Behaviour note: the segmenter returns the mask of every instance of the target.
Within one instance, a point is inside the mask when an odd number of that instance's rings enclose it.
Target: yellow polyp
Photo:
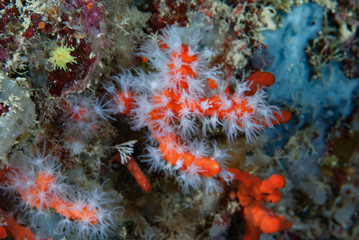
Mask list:
[[[61,69],[65,71],[67,70],[67,64],[77,63],[76,58],[77,57],[72,56],[71,53],[74,49],[65,45],[61,45],[53,50],[50,54],[52,60],[55,66],[55,69]]]

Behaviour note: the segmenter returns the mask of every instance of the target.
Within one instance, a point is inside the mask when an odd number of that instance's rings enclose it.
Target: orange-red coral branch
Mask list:
[[[126,165],[128,169],[132,174],[136,180],[138,184],[139,184],[143,191],[147,192],[151,191],[151,186],[147,178],[143,173],[139,167],[137,163],[134,158],[130,156],[128,160],[127,161]]]
[[[280,201],[281,195],[279,189],[285,187],[285,179],[281,176],[274,174],[267,180],[262,180],[258,177],[252,175],[247,172],[242,172],[238,169],[231,168],[227,169],[234,174],[234,179],[238,181],[238,189],[237,196],[240,202],[240,204],[243,210],[243,216],[246,222],[245,233],[242,240],[257,240],[263,232],[269,234],[288,229],[292,226],[283,216],[275,214],[273,210],[265,207],[265,202],[269,202],[276,203]]]

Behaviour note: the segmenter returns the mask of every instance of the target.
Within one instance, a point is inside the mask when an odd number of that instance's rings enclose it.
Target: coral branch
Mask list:
[[[220,156],[211,151],[204,141],[199,141],[195,139],[201,125],[203,135],[207,135],[207,130],[222,130],[231,142],[243,133],[249,141],[254,139],[264,128],[289,121],[291,116],[289,112],[281,111],[276,107],[267,104],[266,95],[262,88],[272,85],[275,81],[273,74],[266,72],[252,73],[247,80],[242,82],[237,81],[233,90],[229,84],[229,80],[221,79],[222,73],[215,67],[210,67],[207,58],[214,54],[207,48],[199,47],[202,32],[173,26],[163,31],[159,38],[142,46],[142,56],[146,63],[158,72],[146,73],[137,69],[136,75],[126,72],[116,78],[116,84],[110,83],[105,88],[112,97],[115,112],[129,115],[134,131],[146,127],[150,132],[150,141],[158,144],[158,151],[155,156],[151,156],[153,169],[167,169],[172,175],[177,169],[180,174],[179,178],[186,190],[189,186],[197,188],[202,177],[221,177],[227,173]],[[159,158],[165,159],[166,163],[162,163]]]
[[[126,165],[128,169],[132,174],[135,178],[138,183],[142,189],[143,191],[147,192],[151,191],[151,186],[147,178],[143,173],[141,170],[133,157],[129,157],[127,162]]]
[[[29,228],[22,226],[9,214],[5,211],[1,209],[0,210],[1,214],[3,215],[4,221],[5,223],[6,221],[6,225],[2,226],[4,228],[8,231],[13,239],[18,240],[23,240],[25,239],[30,240],[41,239],[35,234],[31,232]],[[5,235],[1,234],[0,239],[2,239],[6,237],[6,232],[5,230]]]
[[[278,189],[285,187],[285,181],[283,177],[275,174],[271,176],[268,180],[263,180],[246,172],[242,172],[237,169],[229,168],[228,170],[234,174],[234,179],[238,181],[238,189],[237,196],[243,209],[243,216],[246,222],[245,233],[243,237],[244,240],[257,240],[263,232],[269,234],[289,229],[291,225],[283,216],[274,214],[274,211],[264,206],[264,202],[278,203],[281,198],[281,194]]]
[[[113,224],[113,215],[116,211],[105,209],[104,205],[112,202],[106,199],[106,194],[94,187],[90,192],[75,186],[72,186],[64,182],[65,177],[61,171],[61,167],[53,156],[45,154],[45,149],[41,154],[36,147],[36,155],[27,151],[20,165],[0,170],[0,188],[11,193],[17,193],[20,204],[18,211],[26,210],[29,212],[27,216],[30,226],[34,227],[38,227],[39,221],[39,216],[51,216],[55,210],[59,215],[59,222],[56,223],[54,232],[60,231],[63,234],[68,234],[74,230],[81,240],[86,238],[92,239],[106,239],[112,230]]]

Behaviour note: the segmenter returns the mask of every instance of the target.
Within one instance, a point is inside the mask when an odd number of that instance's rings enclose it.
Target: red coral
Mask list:
[[[131,117],[134,131],[146,127],[151,133],[151,141],[158,144],[156,149],[149,148],[148,162],[153,170],[170,169],[173,174],[177,170],[180,174],[178,180],[185,191],[190,187],[198,188],[202,180],[206,182],[206,190],[211,191],[219,188],[213,180],[226,175],[227,181],[230,181],[223,159],[223,154],[209,150],[206,142],[191,138],[198,134],[201,127],[203,136],[208,132],[221,128],[230,141],[243,134],[251,141],[264,128],[289,121],[291,116],[289,112],[281,111],[275,106],[268,105],[265,98],[266,94],[262,88],[269,86],[275,82],[272,74],[264,72],[252,74],[246,81],[236,82],[233,90],[229,83],[229,80],[221,78],[222,72],[215,67],[210,66],[206,59],[214,53],[206,48],[199,48],[200,32],[192,33],[190,29],[172,26],[163,33],[158,40],[149,42],[142,47],[142,57],[152,67],[159,72],[147,73],[137,70],[137,75],[127,72],[115,78],[116,82],[105,87],[112,99],[112,112],[125,114]]]
[[[151,191],[151,187],[149,182],[147,178],[143,173],[139,167],[137,163],[133,157],[129,157],[128,161],[127,161],[126,165],[128,169],[132,174],[135,178],[138,183],[142,189],[143,191],[147,192]]]
[[[279,189],[285,187],[285,179],[281,176],[274,174],[267,180],[263,180],[246,172],[241,172],[240,170],[233,168],[228,168],[229,171],[234,174],[234,179],[239,182],[237,196],[240,201],[240,204],[243,210],[243,217],[246,222],[245,233],[242,240],[255,240],[260,238],[260,236],[263,232],[269,234],[288,229],[292,226],[282,215],[276,215],[272,209],[265,207],[265,202],[278,203],[282,197]]]
[[[117,153],[113,158],[113,160],[119,163],[124,163],[127,167],[128,169],[134,177],[139,185],[143,191],[147,192],[151,191],[151,186],[147,178],[140,168],[135,160],[132,156],[128,156],[128,157],[125,162],[123,160],[120,153]]]
[[[4,220],[5,223],[6,221],[6,225],[2,226],[1,227],[1,232],[0,239],[4,239],[7,235],[5,229],[8,231],[12,238],[12,239],[19,240],[27,239],[30,240],[41,239],[36,234],[32,233],[30,229],[21,225],[9,214],[5,211],[1,209],[0,208],[0,212],[3,216]]]

